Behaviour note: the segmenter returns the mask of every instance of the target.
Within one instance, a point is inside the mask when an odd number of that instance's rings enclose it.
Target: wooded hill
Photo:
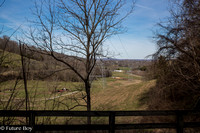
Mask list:
[[[25,58],[26,65],[27,69],[28,79],[31,80],[49,80],[70,81],[80,81],[79,77],[73,72],[63,64],[53,59],[53,57],[43,54],[43,51],[33,46],[25,45],[24,46],[23,51],[23,55]],[[3,36],[0,40],[0,76],[0,81],[4,81],[14,79],[18,77],[18,78],[22,79],[21,66],[21,60],[20,47],[18,43],[18,42],[11,40],[7,36]],[[62,54],[54,53],[58,56],[65,58],[65,60],[70,60],[74,67],[75,66],[80,67],[78,68],[83,71],[85,70],[81,67],[80,62],[75,62],[73,58],[73,56],[68,56],[64,54]],[[102,75],[101,71],[99,66],[97,65],[95,68],[93,75]],[[107,69],[105,70],[104,71],[104,76],[111,76],[111,72]],[[81,58],[80,58],[80,60],[85,60]]]

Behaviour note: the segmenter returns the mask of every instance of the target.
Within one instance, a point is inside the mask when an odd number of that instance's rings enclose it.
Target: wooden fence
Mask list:
[[[0,113],[0,117],[28,117],[29,123],[29,125],[25,125],[25,126],[29,126],[33,128],[33,131],[48,131],[69,130],[107,130],[111,133],[114,133],[116,129],[117,130],[138,129],[145,129],[168,128],[172,128],[176,129],[177,133],[183,133],[185,127],[186,128],[195,128],[200,127],[200,122],[185,122],[184,119],[185,116],[193,115],[194,116],[200,116],[200,110],[191,110],[163,111],[93,111],[89,112],[85,111],[25,111],[5,110],[1,110]],[[36,116],[37,117],[43,117],[45,116],[49,116],[53,117],[58,116],[64,116],[85,117],[89,116],[94,117],[109,117],[109,124],[93,124],[89,125],[85,124],[79,125],[39,125],[35,123]],[[128,116],[175,116],[176,120],[176,122],[172,123],[149,123],[127,124],[116,124],[115,122],[115,118],[121,116],[119,117]],[[18,126],[16,125],[8,125],[11,126]],[[5,125],[0,125],[1,126],[7,126]]]

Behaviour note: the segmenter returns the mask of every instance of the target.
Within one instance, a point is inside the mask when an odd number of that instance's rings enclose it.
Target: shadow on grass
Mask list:
[[[147,107],[150,99],[151,90],[154,88],[152,87],[147,91],[143,92],[139,97],[138,104],[138,106],[143,106],[147,105]]]

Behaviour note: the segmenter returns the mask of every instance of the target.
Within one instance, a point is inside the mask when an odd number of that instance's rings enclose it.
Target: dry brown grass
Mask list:
[[[92,100],[93,110],[142,110],[146,109],[146,106],[140,106],[139,103],[140,98],[143,93],[147,91],[150,87],[155,85],[155,81],[144,81],[136,79],[131,79],[133,80],[118,80],[112,81],[108,83],[106,88],[103,90],[97,93],[93,93],[92,96]]]

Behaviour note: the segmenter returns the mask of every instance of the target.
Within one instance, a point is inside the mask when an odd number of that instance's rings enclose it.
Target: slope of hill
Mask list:
[[[83,89],[83,85],[77,77],[77,76],[70,71],[62,64],[55,61],[51,57],[41,54],[31,53],[31,51],[27,51],[25,56],[26,66],[28,81],[28,89],[30,101],[30,106],[34,109],[69,109],[77,104],[85,105],[84,99],[85,93]],[[116,67],[119,69],[123,69],[123,72],[113,72],[113,77],[105,78],[105,75],[102,76],[101,70],[97,70],[102,78],[97,78],[92,85],[92,110],[126,110],[145,109],[147,106],[140,104],[140,98],[150,87],[154,85],[154,81],[143,81],[141,76],[131,74],[132,66],[136,67],[150,64],[150,61],[136,60],[104,60],[103,62],[108,70],[115,70],[111,67]],[[23,103],[19,109],[24,109],[24,103],[25,93],[22,79],[23,77],[21,71],[21,57],[17,51],[18,50],[13,51],[11,44],[8,48],[4,53],[4,61],[1,65],[2,70],[0,73],[1,84],[0,89],[1,101],[4,103],[8,102],[10,96],[12,97],[13,103],[17,103],[21,101]],[[75,109],[82,110],[86,109],[82,106]],[[18,45],[13,45],[14,47],[19,48]],[[67,91],[62,90],[65,87]],[[78,91],[80,93],[73,93]],[[1,107],[2,110],[5,106]]]

